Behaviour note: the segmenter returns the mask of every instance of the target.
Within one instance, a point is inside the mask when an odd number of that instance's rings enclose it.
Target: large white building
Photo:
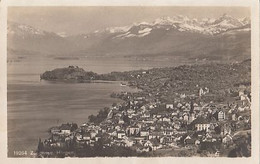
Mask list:
[[[200,117],[194,120],[195,128],[197,131],[203,131],[201,130],[209,131],[210,123],[207,119]]]

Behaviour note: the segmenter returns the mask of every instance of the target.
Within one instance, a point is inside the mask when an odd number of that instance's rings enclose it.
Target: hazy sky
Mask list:
[[[250,17],[250,8],[242,7],[8,7],[8,20],[20,23],[27,24],[40,29],[53,32],[59,33],[64,32],[70,35],[77,34],[86,33],[94,31],[98,29],[102,29],[108,27],[129,25],[135,22],[148,21],[148,22],[152,21],[157,18],[165,16],[185,15],[191,18],[201,18],[208,17],[212,18],[219,17],[225,13],[237,18]]]

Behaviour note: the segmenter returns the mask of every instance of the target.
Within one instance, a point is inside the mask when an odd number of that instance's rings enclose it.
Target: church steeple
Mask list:
[[[190,108],[190,114],[194,113],[194,103],[195,102],[191,101]]]
[[[194,103],[192,100],[190,106],[189,119],[189,123],[193,122],[195,120],[194,107]]]

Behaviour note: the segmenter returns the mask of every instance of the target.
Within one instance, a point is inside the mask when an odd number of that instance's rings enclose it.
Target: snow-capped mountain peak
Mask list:
[[[161,35],[167,35],[173,32],[181,32],[196,33],[206,35],[216,35],[221,34],[227,32],[246,31],[250,31],[250,18],[245,17],[245,18],[238,19],[226,14],[224,14],[217,18],[201,18],[199,19],[195,18],[191,18],[187,16],[181,15],[171,16],[165,16],[154,20],[150,22],[143,21],[138,23],[134,23],[130,25],[126,26],[113,27],[109,27],[102,30],[97,30],[92,33],[77,35],[83,39],[100,37],[101,38],[110,36],[114,39],[137,38],[147,37],[156,33],[159,33],[154,36]],[[26,25],[10,22],[8,22],[8,34],[11,36],[15,35],[24,38],[28,36],[31,37],[43,37],[48,36],[60,38],[64,38],[67,37],[65,33],[61,32],[56,34],[48,32]]]
[[[174,21],[172,18],[168,17],[163,17],[156,19],[153,23],[153,25],[159,24],[162,25],[171,25],[175,22]]]
[[[8,22],[8,26],[7,30],[8,34],[26,35],[36,35],[40,36],[45,35],[46,32],[42,30],[38,29],[28,25],[15,23],[13,22]]]
[[[21,25],[18,26],[18,28],[24,31],[31,33],[31,34],[42,35],[45,33],[41,30],[33,28],[30,26],[21,24]]]
[[[227,31],[234,30],[239,28],[243,28],[250,23],[250,20],[247,18],[242,19],[244,20],[240,20],[229,15],[225,14],[224,14],[218,18],[204,18],[202,19],[190,18],[186,16],[180,15],[175,16],[171,17],[163,17],[156,19],[152,22],[151,23],[147,22],[135,23],[131,26],[126,26],[129,28],[124,28],[124,30],[121,30],[119,35],[118,35],[114,38],[142,37],[147,36],[151,33],[153,29],[159,29],[168,31],[173,30],[177,30],[181,32],[191,32],[200,33],[208,35],[214,35],[222,33]],[[144,35],[143,31],[146,31]],[[115,33],[115,31],[112,32]]]
[[[147,22],[134,23],[128,26],[116,27],[111,27],[103,29],[95,29],[95,31],[90,33],[86,33],[64,37],[66,35],[61,30],[56,34],[52,32],[43,31],[33,27],[16,23],[8,23],[8,47],[14,55],[18,54],[52,56],[58,55],[58,56],[75,54],[81,56],[105,56],[113,54],[115,56],[123,56],[127,57],[132,55],[136,56],[141,55],[143,60],[151,55],[154,58],[158,54],[162,54],[162,57],[169,57],[177,55],[186,59],[192,59],[195,57],[199,59],[209,58],[215,60],[225,60],[227,56],[236,59],[239,55],[239,60],[250,55],[250,18],[244,18],[238,19],[227,15],[223,15],[217,18],[196,18],[184,16],[179,16],[163,17]],[[221,44],[215,44],[221,42]]]
[[[240,20],[232,17],[232,16],[225,14],[222,15],[222,16],[215,20],[216,21],[212,24],[219,24],[224,26],[228,26],[232,28],[237,27],[239,27],[243,25],[243,23],[239,21]]]
[[[248,17],[246,17],[239,20],[245,25],[251,24],[250,18]]]
[[[111,33],[125,32],[127,31],[132,27],[128,26],[123,26],[119,27],[110,27],[105,29],[105,31],[107,31]]]

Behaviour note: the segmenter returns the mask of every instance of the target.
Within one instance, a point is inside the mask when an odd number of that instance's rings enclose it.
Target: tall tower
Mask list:
[[[190,123],[195,120],[194,107],[194,103],[192,100],[191,102],[189,116],[189,123]]]
[[[194,104],[193,100],[191,100],[190,107],[190,113],[194,113]]]

